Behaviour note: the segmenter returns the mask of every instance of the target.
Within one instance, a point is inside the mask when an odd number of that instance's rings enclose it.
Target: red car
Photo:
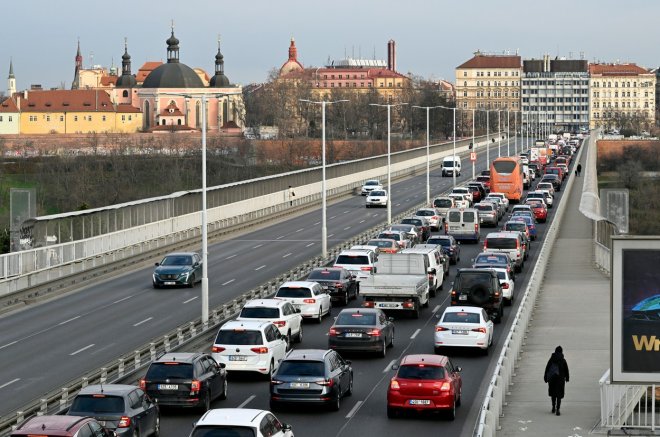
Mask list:
[[[531,206],[535,217],[538,222],[546,222],[547,218],[548,211],[546,205],[542,201],[532,200],[528,200],[524,203]]]
[[[477,176],[476,181],[482,183],[484,186],[487,192],[489,193],[491,184],[490,183],[490,176],[486,175],[479,175],[481,176]]]
[[[397,372],[390,382],[387,397],[387,412],[388,418],[395,418],[398,412],[409,411],[421,412],[426,411],[446,412],[451,420],[455,419],[456,407],[460,405],[462,388],[461,368],[454,366],[448,357],[440,355],[424,354],[404,356],[399,366],[392,366]]]
[[[555,167],[546,167],[545,170],[545,174],[556,174],[562,182],[563,182],[565,175],[563,170],[559,167],[553,166]]]

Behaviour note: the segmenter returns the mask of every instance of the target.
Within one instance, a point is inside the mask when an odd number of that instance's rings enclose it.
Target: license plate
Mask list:
[[[430,400],[418,400],[412,399],[414,400],[410,400],[409,403],[411,405],[430,405]]]
[[[452,330],[452,334],[459,335],[467,335],[468,333],[468,331],[466,330]]]
[[[167,281],[163,283],[166,285],[176,285],[176,282],[171,281]]]
[[[176,384],[158,384],[158,389],[161,390],[178,390],[178,385]]]
[[[379,303],[378,307],[379,306],[381,308],[397,308],[398,306],[398,304],[394,303]]]
[[[459,298],[459,300],[467,300],[467,295],[460,295]]]
[[[355,338],[356,337],[362,337],[362,334],[360,333],[345,333],[345,337],[351,337]]]
[[[291,388],[309,388],[309,383],[307,382],[293,382],[289,384]]]
[[[247,361],[247,356],[235,355],[230,355],[229,357],[229,361]]]

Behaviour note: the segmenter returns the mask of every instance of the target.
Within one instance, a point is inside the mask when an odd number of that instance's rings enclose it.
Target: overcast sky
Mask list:
[[[200,67],[213,74],[217,35],[221,35],[226,74],[232,82],[242,84],[265,81],[269,71],[286,61],[290,37],[295,37],[300,60],[306,67],[325,65],[328,58],[341,59],[345,56],[385,59],[388,39],[396,40],[398,71],[435,79],[445,78],[454,82],[454,68],[469,59],[476,50],[498,53],[519,51],[523,59],[538,58],[545,54],[579,58],[581,51],[590,62],[633,62],[649,68],[660,66],[660,27],[657,21],[660,16],[660,0],[555,0],[551,2],[535,0],[403,0],[335,0],[331,2],[311,0],[200,0],[196,1],[166,0],[151,1],[45,0],[3,1],[3,24],[0,28],[0,78],[6,79],[12,56],[19,91],[37,83],[48,89],[64,83],[68,89],[73,78],[76,44],[79,37],[85,69],[92,64],[121,66],[124,38],[128,38],[133,74],[145,61],[166,60],[166,40],[169,36],[171,19],[175,24],[175,34],[180,41],[180,61],[192,67]],[[0,90],[7,91],[5,81],[0,83]]]

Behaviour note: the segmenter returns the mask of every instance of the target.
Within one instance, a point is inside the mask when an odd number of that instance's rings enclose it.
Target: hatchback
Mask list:
[[[355,275],[358,280],[366,278],[373,274],[373,271],[376,260],[376,255],[374,251],[352,250],[343,250],[338,255],[334,263],[333,267],[342,267],[348,270]],[[303,317],[305,314],[303,311]]]
[[[450,235],[432,235],[427,242],[427,244],[433,244],[440,245],[445,253],[449,258],[450,264],[455,264],[460,261],[460,246],[454,237]]]
[[[181,252],[179,253],[171,253],[165,256],[160,262],[155,264],[156,267],[152,275],[152,283],[154,288],[159,288],[167,286],[182,286],[193,287],[196,282],[201,281],[202,277],[202,260],[199,254],[192,252]]]
[[[348,305],[349,301],[357,298],[358,292],[358,283],[355,275],[343,268],[333,267],[320,267],[312,269],[306,280],[319,283],[322,286],[323,290],[328,292],[332,302],[337,301],[344,305]],[[388,242],[393,240],[382,240]]]
[[[484,175],[479,175],[481,176],[477,176],[476,181],[482,183],[487,194],[490,190],[491,183],[490,180],[490,176]]]
[[[479,218],[482,225],[486,225],[487,224],[494,227],[498,225],[499,219],[499,214],[497,206],[495,204],[488,202],[481,203],[474,204],[474,208],[478,211]]]
[[[415,225],[421,232],[420,238],[418,242],[426,241],[430,235],[431,231],[430,221],[424,217],[415,217],[411,218],[405,218],[400,221],[401,224],[410,225]]]
[[[98,421],[90,417],[86,417],[62,415],[43,415],[32,417],[19,424],[17,428],[11,432],[10,436],[21,436],[46,437],[55,436],[60,437],[91,436],[100,437],[104,436],[108,437],[117,435],[113,431],[103,428]]]
[[[524,221],[527,226],[531,240],[536,240],[538,231],[537,232],[536,222],[535,218],[531,217],[528,215],[524,215],[513,215],[509,221]]]
[[[416,211],[413,218],[420,218],[428,220],[431,230],[438,230],[441,218],[439,212],[434,208],[423,208]]]
[[[381,253],[394,253],[399,252],[400,248],[398,244],[394,239],[386,238],[378,238],[369,240],[366,244],[369,246],[374,246],[378,247]]]
[[[441,197],[437,197],[433,200],[432,205],[438,212],[442,220],[446,216],[446,212],[451,208],[456,207],[453,197],[443,196]]]
[[[454,420],[456,413],[456,407],[461,404],[462,381],[460,373],[462,369],[454,366],[450,359],[446,356],[425,354],[403,356],[400,365],[392,367],[397,372],[390,382],[387,395],[387,412],[388,418],[395,418],[399,412],[408,411],[422,412],[426,411],[447,412],[450,419]]]
[[[328,333],[328,347],[333,350],[344,351],[368,351],[375,352],[383,358],[386,354],[386,349],[394,345],[394,327],[393,318],[388,318],[382,310],[373,308],[362,308],[354,309],[343,309],[336,318]]]
[[[334,411],[339,411],[342,397],[351,395],[353,391],[353,372],[350,361],[344,360],[336,351],[316,349],[291,350],[282,362],[276,373],[272,377],[270,384],[270,404],[271,410],[277,410],[283,403],[294,404],[326,404]]]
[[[436,354],[440,352],[441,348],[446,347],[461,347],[478,348],[485,354],[487,354],[493,338],[494,325],[485,310],[482,308],[470,306],[451,306],[446,308],[435,327],[434,341]]]
[[[289,424],[281,422],[275,415],[268,411],[264,410],[237,408],[224,408],[220,409],[213,409],[204,414],[194,425],[190,437],[218,437],[222,436],[241,437],[294,437],[292,428]]]
[[[329,293],[323,289],[321,285],[317,282],[307,281],[290,281],[282,284],[275,294],[274,298],[288,301],[293,304],[294,308],[298,309],[304,318],[316,319],[317,323],[321,323],[323,316],[330,314],[331,308],[331,299]]]
[[[281,334],[285,336],[290,347],[293,342],[300,343],[303,337],[302,317],[299,309],[294,308],[292,303],[278,299],[254,299],[246,303],[241,310],[236,320],[248,320],[266,322],[271,322],[277,326]]]
[[[525,201],[525,205],[530,205],[535,217],[538,222],[543,223],[547,221],[548,210],[544,201],[542,200],[530,199]]]
[[[397,244],[400,249],[412,246],[412,242],[409,238],[408,235],[403,232],[395,231],[385,231],[378,234],[377,239],[385,239],[394,240]]]
[[[516,272],[521,272],[524,265],[525,255],[522,238],[519,232],[494,232],[487,235],[484,242],[484,251],[493,252],[500,252],[508,254],[514,263]]]
[[[499,252],[482,252],[475,257],[472,261],[472,268],[503,268],[509,271],[513,274],[514,270],[514,263],[507,253]]]

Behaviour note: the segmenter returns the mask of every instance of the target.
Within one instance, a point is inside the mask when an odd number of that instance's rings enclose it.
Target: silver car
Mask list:
[[[440,215],[435,208],[423,208],[414,213],[413,219],[414,218],[424,219],[428,220],[431,230],[438,230],[441,219]]]
[[[488,202],[481,202],[474,205],[474,207],[478,212],[481,224],[484,225],[497,226],[499,221],[499,212],[497,207],[494,203]]]

